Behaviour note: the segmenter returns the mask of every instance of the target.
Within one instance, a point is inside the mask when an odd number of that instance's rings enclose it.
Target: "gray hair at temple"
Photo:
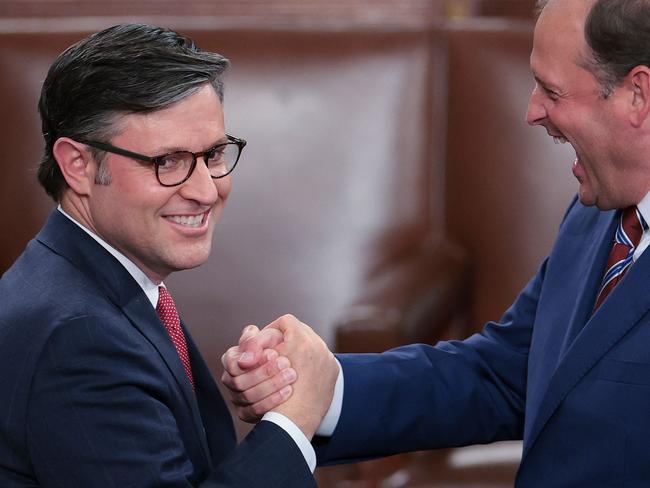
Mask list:
[[[52,152],[55,141],[63,136],[78,140],[90,139],[107,140],[116,134],[118,117],[126,114],[151,112],[162,109],[193,94],[208,82],[223,101],[223,85],[222,76],[229,64],[228,60],[219,54],[203,51],[190,39],[168,29],[141,24],[123,24],[114,26],[92,35],[71,46],[58,56],[50,68],[42,88],[39,105],[45,148],[38,172],[39,181],[49,195],[57,202],[67,185]],[[110,183],[110,176],[102,165],[103,151],[93,150],[93,155],[100,166],[98,174],[102,184]]]
[[[629,72],[636,66],[641,65],[650,66],[650,0],[583,0],[593,3],[585,24],[585,39],[590,51],[584,61],[584,66],[592,72],[601,85],[603,98],[607,98]],[[537,0],[537,9],[540,13],[550,2],[560,2],[568,0]]]

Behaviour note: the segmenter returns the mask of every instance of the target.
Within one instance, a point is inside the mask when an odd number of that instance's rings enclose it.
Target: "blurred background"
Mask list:
[[[480,330],[485,321],[499,318],[549,250],[564,211],[577,187],[569,169],[575,156],[569,145],[554,145],[543,129],[525,125],[526,104],[534,83],[528,69],[534,21],[534,0],[92,0],[0,0],[0,151],[2,162],[0,201],[5,229],[0,235],[0,273],[6,270],[41,226],[54,204],[38,186],[35,175],[43,146],[36,104],[46,71],[57,53],[87,34],[120,22],[138,21],[171,27],[193,38],[200,47],[224,54],[233,63],[226,79],[225,111],[227,132],[249,141],[233,177],[233,193],[216,231],[212,256],[203,267],[173,275],[167,281],[184,319],[217,378],[221,375],[220,355],[239,338],[240,329],[251,323],[262,326],[284,313],[295,313],[338,351],[379,351],[405,343],[464,337]],[[511,487],[521,449],[517,442],[398,456],[354,465],[316,470],[320,487]],[[237,421],[238,434],[245,435],[249,427]]]

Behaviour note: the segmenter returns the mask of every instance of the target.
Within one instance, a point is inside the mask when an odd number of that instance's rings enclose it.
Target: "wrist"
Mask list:
[[[303,412],[309,412],[314,410],[309,408],[296,409],[287,407],[285,405],[281,405],[271,411],[283,415],[293,422],[298,427],[308,440],[312,440],[320,423],[320,419],[317,415],[300,413]]]

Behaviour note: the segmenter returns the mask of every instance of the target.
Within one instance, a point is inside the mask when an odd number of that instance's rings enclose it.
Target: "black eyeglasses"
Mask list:
[[[163,186],[169,187],[180,185],[189,179],[195,168],[199,157],[203,157],[205,163],[212,178],[216,179],[224,177],[231,173],[237,164],[246,141],[226,134],[227,142],[218,144],[203,152],[195,153],[188,151],[180,151],[152,157],[140,154],[105,143],[96,141],[78,141],[84,144],[104,151],[124,156],[153,164],[155,168],[155,173],[159,183]]]

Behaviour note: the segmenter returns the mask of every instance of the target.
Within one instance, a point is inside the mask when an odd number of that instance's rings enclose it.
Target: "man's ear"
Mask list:
[[[643,65],[639,65],[632,69],[626,77],[626,82],[632,91],[633,95],[630,113],[630,121],[636,129],[642,126],[650,113],[650,68]]]
[[[65,179],[67,184],[74,193],[81,195],[89,195],[93,185],[94,179],[95,166],[90,152],[85,145],[66,137],[61,137],[54,142],[53,150],[53,154]]]

